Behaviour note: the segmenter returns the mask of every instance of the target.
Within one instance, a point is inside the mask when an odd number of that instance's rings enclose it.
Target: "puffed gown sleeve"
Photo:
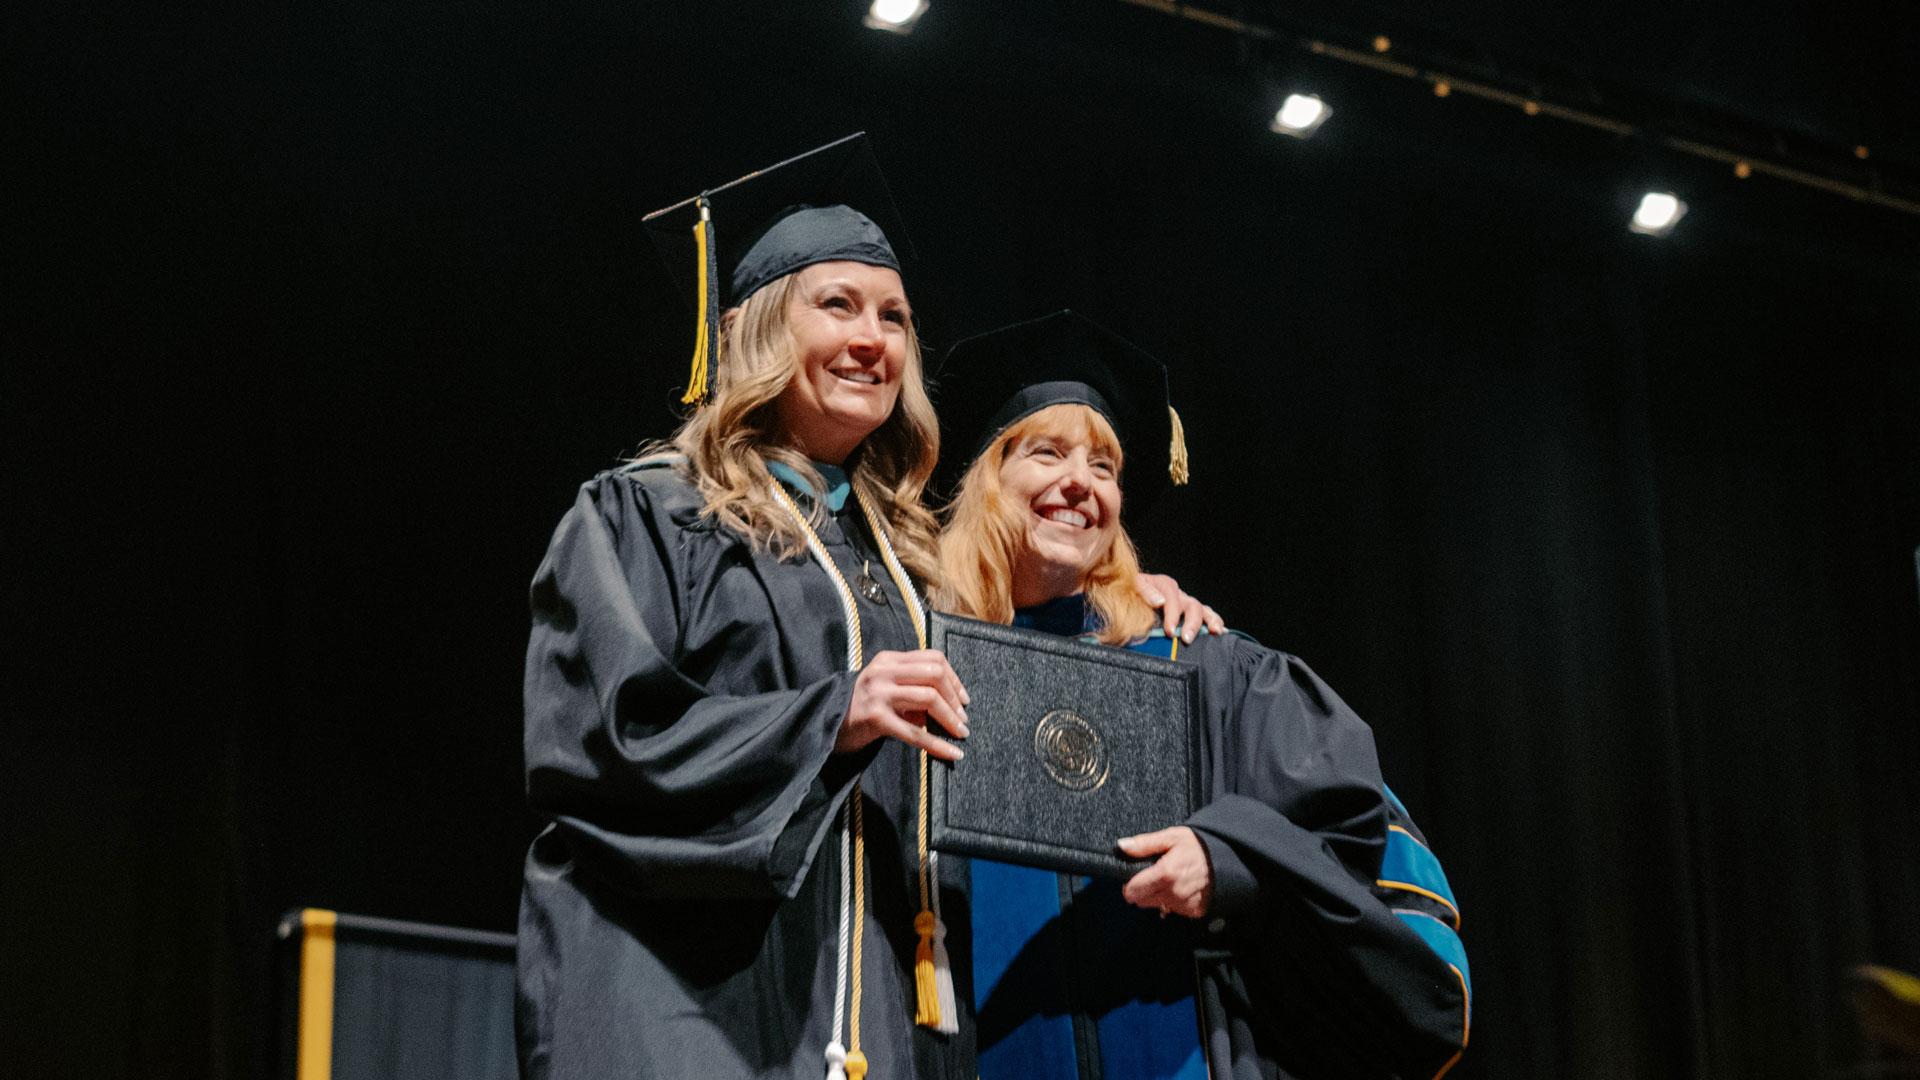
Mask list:
[[[1300,660],[1233,637],[1210,644],[1202,666],[1210,734],[1207,771],[1215,798],[1187,822],[1204,841],[1214,868],[1214,890],[1208,917],[1202,921],[1202,1000],[1215,1075],[1242,1077],[1310,1076],[1431,1078],[1451,1067],[1466,1041],[1468,993],[1464,975],[1396,913],[1377,884],[1396,808],[1380,777],[1371,730]]]
[[[578,865],[617,888],[644,897],[791,898],[798,891],[839,800],[872,754],[832,755],[833,742],[848,705],[854,675],[835,670],[832,631],[800,594],[796,575],[778,575],[737,536],[698,517],[698,498],[666,469],[606,474],[585,485],[555,534],[530,590],[533,619],[525,681],[525,747],[529,803],[562,833]]]

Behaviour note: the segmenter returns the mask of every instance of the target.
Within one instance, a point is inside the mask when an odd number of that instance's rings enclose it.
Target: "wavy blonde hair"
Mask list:
[[[1121,445],[1106,417],[1084,404],[1062,404],[1044,408],[1010,426],[993,441],[969,467],[949,508],[938,548],[941,584],[933,596],[936,608],[1003,625],[1012,622],[1012,566],[1026,528],[1021,516],[1029,509],[1004,497],[1000,473],[1012,449],[1029,436],[1083,443],[1124,465]],[[1139,594],[1139,556],[1123,525],[1085,578],[1082,588],[1102,624],[1098,640],[1119,645],[1145,635],[1155,622],[1154,611]]]
[[[801,370],[802,357],[786,316],[797,276],[792,273],[763,287],[723,315],[711,400],[688,417],[670,440],[643,448],[640,457],[674,451],[687,457],[685,470],[704,498],[703,514],[788,560],[806,551],[805,531],[768,491],[774,481],[766,462],[783,461],[820,489],[825,486],[807,456],[786,443],[778,421],[777,401]],[[925,584],[937,581],[936,520],[921,504],[921,495],[938,458],[939,426],[923,381],[923,364],[917,333],[910,320],[906,326],[906,354],[898,400],[886,421],[863,440],[846,462],[851,484],[882,518],[901,563]],[[816,502],[809,517],[817,527],[823,514]]]

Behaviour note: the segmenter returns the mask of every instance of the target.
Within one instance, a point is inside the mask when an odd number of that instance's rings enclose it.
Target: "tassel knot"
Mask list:
[[[847,1080],[846,1064],[848,1055],[843,1045],[836,1039],[828,1044],[825,1051],[825,1055],[828,1066],[826,1074],[827,1080]]]

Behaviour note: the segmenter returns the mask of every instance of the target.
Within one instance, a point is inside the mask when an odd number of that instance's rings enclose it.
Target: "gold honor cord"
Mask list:
[[[937,884],[933,879],[929,839],[930,801],[930,756],[923,749],[918,756],[917,854],[921,907],[914,924],[919,940],[915,953],[916,1023],[947,1034],[957,1034],[957,1009],[952,988],[951,969],[943,944],[945,932],[934,903]],[[882,548],[883,559],[907,607],[920,649],[927,649],[928,641],[922,604],[904,570],[876,513],[864,499],[858,500],[872,534]]]
[[[853,864],[853,891],[852,978],[849,1019],[849,1041],[844,1070],[849,1080],[862,1080],[869,1069],[866,1057],[860,1049],[860,1020],[862,1001],[862,946],[864,935],[864,857],[863,799],[860,784],[856,779],[849,795],[852,810],[854,859]]]

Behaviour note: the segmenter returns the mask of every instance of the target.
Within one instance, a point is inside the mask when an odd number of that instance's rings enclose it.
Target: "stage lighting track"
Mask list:
[[[1758,174],[1872,206],[1920,217],[1920,202],[1888,193],[1875,186],[1835,179],[1818,172],[1706,142],[1660,132],[1648,126],[1522,94],[1430,66],[1410,64],[1389,56],[1382,37],[1373,52],[1291,34],[1173,0],[1120,0],[1127,3],[1254,40],[1297,47],[1334,60],[1416,82],[1425,82],[1437,96],[1464,95],[1519,109],[1531,116],[1543,116],[1624,137],[1644,137],[1676,152],[1731,166],[1740,178]],[[1855,148],[1854,158],[1865,160],[1865,147]]]

